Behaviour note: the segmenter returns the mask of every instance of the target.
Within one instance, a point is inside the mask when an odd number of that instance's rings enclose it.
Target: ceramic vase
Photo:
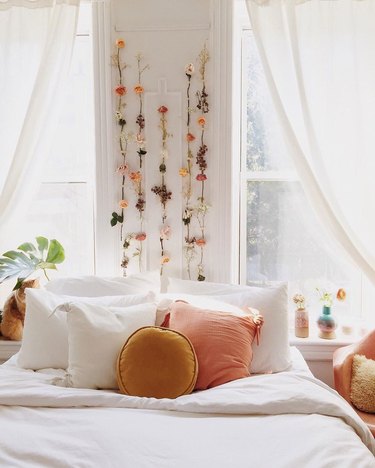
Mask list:
[[[295,310],[295,336],[301,338],[307,338],[309,335],[309,319],[308,312],[305,308],[300,308]]]
[[[336,335],[335,331],[337,327],[337,324],[331,313],[331,306],[323,306],[322,313],[319,318],[317,322],[319,330],[319,337],[325,339],[335,339]]]

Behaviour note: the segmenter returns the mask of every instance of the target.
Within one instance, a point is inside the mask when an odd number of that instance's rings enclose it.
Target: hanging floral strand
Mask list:
[[[206,91],[206,66],[209,59],[209,54],[205,44],[198,57],[200,78],[202,83],[202,89],[196,93],[197,99],[197,108],[202,114],[197,121],[201,129],[200,144],[197,154],[196,161],[199,171],[195,179],[200,183],[200,195],[198,198],[198,203],[195,209],[195,215],[197,219],[200,231],[200,238],[196,238],[196,244],[200,251],[200,259],[197,267],[198,271],[197,278],[198,281],[203,281],[206,279],[204,273],[204,248],[206,244],[205,231],[205,219],[209,207],[206,202],[205,195],[205,187],[207,164],[206,155],[208,151],[208,148],[205,142],[206,117],[203,116],[209,112],[208,95]]]
[[[124,101],[124,97],[127,93],[127,89],[124,85],[123,80],[123,72],[127,66],[121,59],[120,51],[125,47],[125,41],[119,38],[116,42],[116,52],[112,56],[112,64],[117,68],[118,74],[118,80],[117,85],[114,90],[117,98],[116,114],[116,119],[119,126],[118,140],[120,153],[122,160],[116,172],[121,176],[121,199],[118,204],[120,211],[112,213],[111,222],[111,226],[121,225],[120,232],[120,238],[122,246],[122,257],[121,266],[123,270],[123,275],[126,276],[126,271],[129,260],[127,256],[127,250],[130,246],[131,236],[124,237],[124,223],[125,219],[124,214],[129,205],[125,195],[125,190],[126,176],[128,172],[127,157],[128,145],[131,135],[125,129],[127,123],[123,111],[126,106]]]
[[[170,257],[166,254],[165,249],[164,241],[169,240],[170,234],[170,228],[167,224],[167,212],[166,207],[167,203],[171,198],[172,192],[167,189],[165,181],[165,175],[167,170],[166,161],[168,157],[167,145],[167,141],[170,136],[167,130],[167,123],[166,114],[169,109],[165,106],[161,106],[158,110],[160,117],[160,123],[159,127],[161,130],[162,138],[161,161],[159,168],[161,176],[161,182],[159,186],[154,186],[151,190],[159,197],[162,209],[162,226],[160,232],[160,239],[161,255],[160,264],[161,262],[160,271],[161,276],[163,272],[164,265],[170,261]]]
[[[134,93],[138,96],[139,104],[139,111],[136,120],[136,124],[138,127],[135,141],[138,147],[137,152],[139,159],[139,170],[130,174],[130,179],[132,180],[137,199],[135,207],[137,209],[139,216],[139,233],[135,235],[135,240],[139,243],[134,256],[138,256],[139,271],[142,271],[142,264],[143,242],[147,237],[144,231],[144,213],[146,201],[143,186],[144,173],[143,168],[143,157],[147,154],[146,143],[144,136],[145,120],[143,113],[143,102],[144,88],[142,84],[142,75],[145,70],[149,69],[149,65],[142,66],[142,56],[139,52],[136,56],[137,62],[138,78],[138,82],[134,87]]]
[[[191,115],[192,109],[190,103],[190,91],[192,75],[194,74],[194,65],[191,63],[185,67],[185,73],[188,81],[186,93],[187,105],[187,119],[186,123],[187,133],[186,132],[187,149],[186,166],[181,168],[179,171],[180,176],[185,179],[183,192],[184,202],[184,208],[182,218],[183,223],[186,229],[185,234],[185,243],[184,248],[187,274],[189,279],[191,279],[191,263],[195,255],[195,237],[192,237],[190,232],[191,224],[191,220],[193,216],[193,209],[191,205],[192,187],[192,168],[193,154],[191,148],[191,143],[195,140],[195,136],[191,132],[190,126],[191,124]]]

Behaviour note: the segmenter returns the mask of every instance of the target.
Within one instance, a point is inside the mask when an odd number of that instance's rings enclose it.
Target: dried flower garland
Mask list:
[[[192,187],[192,169],[193,153],[191,149],[191,143],[195,140],[195,136],[191,132],[190,126],[191,124],[191,115],[192,109],[190,103],[190,94],[191,80],[195,70],[194,65],[191,63],[185,67],[185,74],[187,78],[187,87],[186,92],[187,106],[186,135],[187,147],[186,166],[181,168],[179,171],[179,175],[184,178],[184,187],[183,189],[184,205],[182,220],[186,230],[185,235],[185,243],[184,247],[186,267],[188,278],[191,279],[191,263],[195,255],[195,237],[192,237],[190,232],[191,224],[191,220],[193,216],[193,208],[191,207]]]
[[[135,239],[138,243],[138,246],[133,256],[138,256],[139,271],[142,271],[142,264],[143,242],[147,237],[144,231],[144,213],[146,202],[143,186],[143,180],[144,176],[143,169],[143,157],[147,154],[145,136],[144,138],[145,120],[143,110],[143,104],[144,88],[142,84],[142,75],[149,67],[149,65],[142,66],[142,54],[138,53],[136,56],[137,61],[138,81],[134,87],[134,91],[139,100],[139,111],[136,119],[137,131],[135,139],[138,148],[137,152],[139,159],[139,169],[136,173],[132,173],[134,177],[130,175],[136,195],[136,202],[135,207],[139,215],[139,233],[135,235]]]
[[[159,167],[159,171],[161,175],[161,181],[160,185],[152,187],[151,191],[159,197],[162,208],[162,226],[160,232],[161,260],[160,273],[162,276],[164,265],[170,261],[170,257],[166,254],[165,250],[164,241],[169,239],[171,230],[167,223],[167,212],[166,208],[167,202],[172,198],[172,192],[167,187],[165,181],[165,175],[167,170],[166,161],[168,157],[167,142],[168,138],[171,136],[167,130],[167,123],[166,114],[168,110],[167,106],[162,106],[157,109],[160,115],[160,126],[162,138],[161,161]]]
[[[205,195],[205,187],[207,163],[206,157],[208,150],[205,140],[206,119],[204,115],[209,112],[208,95],[206,91],[206,66],[209,59],[209,54],[205,44],[198,57],[200,78],[202,83],[201,91],[197,91],[197,109],[203,114],[196,120],[201,129],[200,144],[197,154],[196,161],[199,171],[196,178],[200,185],[200,195],[198,198],[198,203],[195,209],[195,215],[197,219],[200,231],[200,238],[197,238],[195,243],[200,250],[200,259],[197,267],[198,271],[197,280],[202,281],[206,280],[204,273],[204,248],[206,244],[205,231],[205,219],[209,207],[206,202]]]
[[[131,238],[128,236],[124,239],[124,227],[125,217],[124,213],[129,205],[125,195],[125,188],[126,176],[128,172],[127,156],[128,150],[128,144],[131,137],[130,133],[126,132],[125,128],[127,124],[124,114],[124,109],[127,105],[124,101],[124,97],[127,93],[127,89],[124,83],[123,71],[127,68],[127,64],[122,61],[120,52],[125,46],[125,41],[119,38],[116,42],[116,51],[112,56],[112,63],[116,68],[118,72],[118,81],[114,91],[117,98],[116,114],[116,119],[119,126],[118,139],[119,147],[122,160],[116,171],[121,177],[121,199],[118,204],[120,211],[112,213],[112,217],[110,222],[113,227],[119,224],[121,225],[120,236],[122,247],[122,257],[121,266],[123,270],[123,275],[126,276],[126,271],[129,261],[127,254],[127,249],[129,248]]]

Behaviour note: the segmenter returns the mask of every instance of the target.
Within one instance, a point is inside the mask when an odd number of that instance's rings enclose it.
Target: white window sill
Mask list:
[[[299,338],[294,336],[294,331],[290,331],[289,340],[291,346],[297,347],[307,361],[332,361],[333,352],[337,349],[351,344],[361,339],[363,335],[359,335],[355,334],[351,335],[345,335],[338,332],[336,334],[336,338],[331,340],[319,338],[318,331],[313,330],[313,331],[308,338]]]
[[[18,352],[21,346],[21,342],[19,341],[14,341],[6,340],[2,338],[0,338],[0,364],[4,362],[10,358],[12,356]]]

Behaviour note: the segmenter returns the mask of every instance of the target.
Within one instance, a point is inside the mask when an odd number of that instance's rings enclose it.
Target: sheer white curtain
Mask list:
[[[1,0],[0,5],[0,177],[0,250],[17,247],[9,244],[14,229],[22,229],[22,219],[32,196],[40,181],[39,175],[44,162],[53,149],[53,133],[63,96],[64,83],[67,77],[75,34],[79,8],[79,0]]]
[[[371,0],[247,0],[248,11],[271,93],[283,130],[290,154],[310,202],[328,230],[369,279],[375,284],[375,80],[375,2]]]

